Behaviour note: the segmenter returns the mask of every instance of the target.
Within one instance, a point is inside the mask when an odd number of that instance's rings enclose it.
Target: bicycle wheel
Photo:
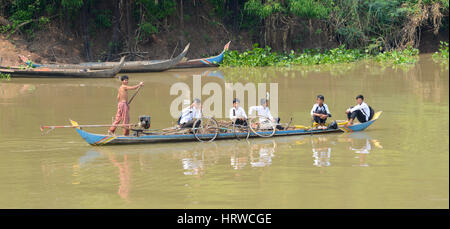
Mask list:
[[[246,137],[244,138],[248,139],[250,135],[250,130],[247,124],[247,126],[237,124],[236,125],[234,121],[232,127],[234,135],[237,138],[235,139],[241,140],[239,139]]]
[[[202,117],[201,119],[197,119],[194,123],[193,128],[193,132],[196,139],[201,142],[210,142],[214,140],[217,136],[219,132],[218,124],[216,120],[214,118],[208,117]]]
[[[250,118],[249,123],[250,130],[256,135],[262,137],[271,137],[275,134],[276,130],[276,124],[272,122],[269,118],[262,116],[258,116]]]

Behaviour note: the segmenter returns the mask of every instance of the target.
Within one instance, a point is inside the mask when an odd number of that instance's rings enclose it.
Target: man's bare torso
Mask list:
[[[119,89],[118,92],[118,97],[117,95],[118,101],[119,102],[127,102],[128,100],[128,94],[127,90],[128,92],[127,86],[122,85]]]

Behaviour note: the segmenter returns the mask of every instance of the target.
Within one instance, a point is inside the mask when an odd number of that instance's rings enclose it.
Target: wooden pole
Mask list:
[[[139,91],[142,87],[141,85],[138,89],[133,95],[127,103],[128,105],[131,104],[131,103],[136,95],[137,95]]]
[[[41,131],[44,131],[44,129],[48,129],[63,128],[70,128],[87,127],[113,127],[111,126],[118,127],[125,127],[134,126],[137,124],[122,124],[114,125],[110,124],[106,124],[104,125],[80,125],[76,126],[70,125],[60,126],[42,126],[40,127]]]

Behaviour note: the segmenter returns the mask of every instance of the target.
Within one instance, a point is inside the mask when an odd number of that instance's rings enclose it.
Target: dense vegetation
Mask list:
[[[10,74],[0,73],[0,79],[3,80],[10,80],[11,79],[11,75]]]
[[[400,64],[411,64],[416,62],[419,51],[417,49],[410,47],[400,50],[396,50],[372,53],[367,49],[363,50],[359,49],[347,49],[343,46],[336,48],[327,50],[315,49],[307,49],[302,52],[298,52],[282,53],[272,52],[270,47],[261,48],[256,45],[253,49],[244,52],[232,51],[228,51],[225,55],[223,66],[256,66],[260,67],[267,66],[280,66],[303,65],[333,64],[338,63],[349,63],[364,59],[372,59],[378,62],[391,63],[395,65]]]
[[[9,35],[18,32],[22,32],[32,39],[36,31],[44,28],[48,23],[56,23],[63,27],[71,28],[83,37],[83,54],[86,59],[92,59],[91,38],[102,31],[110,31],[111,36],[105,36],[108,47],[103,59],[111,59],[121,52],[136,53],[138,45],[152,40],[152,35],[177,29],[181,31],[178,39],[185,43],[190,39],[184,29],[186,22],[203,19],[221,29],[237,34],[244,31],[251,36],[253,42],[280,52],[288,53],[302,47],[307,42],[330,48],[342,45],[352,50],[331,49],[320,54],[314,50],[299,54],[287,54],[282,58],[294,59],[298,63],[310,62],[317,63],[328,62],[327,57],[344,57],[343,62],[352,61],[368,54],[377,55],[382,51],[388,56],[378,58],[386,58],[390,55],[395,56],[397,53],[391,51],[409,47],[418,48],[421,30],[432,30],[437,34],[439,30],[448,29],[449,0],[235,0],[231,1],[219,0],[62,0],[0,0],[0,31]],[[267,48],[253,50],[248,52],[267,52]],[[305,58],[301,56],[311,55],[315,58]],[[332,52],[346,52],[338,55]],[[205,39],[211,39],[205,34]],[[234,38],[239,39],[238,35]]]
[[[439,51],[434,53],[433,56],[434,59],[444,59],[448,60],[449,58],[449,44],[450,43],[441,41],[440,44]]]

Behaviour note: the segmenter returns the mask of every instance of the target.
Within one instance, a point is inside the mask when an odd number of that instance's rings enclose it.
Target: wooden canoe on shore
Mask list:
[[[210,67],[215,67],[219,66],[219,64],[223,62],[224,54],[228,49],[231,42],[230,40],[224,47],[224,49],[219,55],[211,57],[205,58],[195,59],[179,62],[174,68],[191,68]]]
[[[31,68],[26,69],[14,67],[8,68],[0,68],[0,73],[6,74],[10,74],[12,77],[17,78],[21,77],[22,78],[113,78],[118,74],[125,63],[125,57],[122,57],[120,62],[115,62],[110,68],[101,70],[94,70],[87,68],[79,69],[81,68],[75,68],[71,69],[69,68],[65,69],[51,68],[47,67]]]
[[[197,141],[196,137],[192,134],[176,134],[166,135],[155,133],[144,134],[139,136],[116,136],[97,134],[87,132],[78,127],[78,123],[72,121],[73,126],[81,137],[88,143],[95,146],[103,145],[124,144],[145,144],[171,142],[193,141]],[[370,121],[363,123],[358,123],[348,127],[341,126],[337,129],[304,129],[282,130],[276,131],[273,137],[299,135],[304,135],[321,134],[341,132],[350,132],[363,131],[377,120],[380,116],[382,112],[378,111]],[[240,137],[244,137],[248,134],[244,132],[240,133],[219,133],[215,139],[235,139],[237,134]],[[257,137],[259,136],[251,132],[249,137]],[[262,135],[269,133],[267,132],[257,132]]]
[[[172,68],[182,60],[189,50],[190,44],[187,44],[182,52],[177,57],[169,59],[163,60],[138,61],[126,61],[120,71],[122,73],[127,73],[150,72],[157,72],[164,71],[168,69]],[[86,63],[74,64],[58,64],[42,65],[38,65],[38,68],[67,69],[81,69],[88,68],[92,70],[102,70],[110,68],[116,64],[115,62],[84,62]]]

